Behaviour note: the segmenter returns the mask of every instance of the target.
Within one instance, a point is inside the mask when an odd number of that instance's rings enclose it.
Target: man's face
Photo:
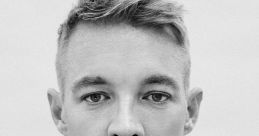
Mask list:
[[[111,26],[97,26],[86,24],[79,24],[70,38],[69,43],[65,57],[64,66],[66,70],[65,74],[64,101],[62,104],[62,119],[67,129],[61,133],[65,135],[70,136],[170,136],[184,136],[184,125],[188,116],[187,105],[184,88],[184,71],[186,64],[186,55],[179,46],[174,43],[173,39],[165,35],[150,30],[146,30],[138,28],[133,28],[127,25]]]

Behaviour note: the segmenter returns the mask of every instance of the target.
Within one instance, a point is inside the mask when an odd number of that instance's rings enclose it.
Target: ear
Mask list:
[[[185,135],[191,132],[194,127],[195,123],[196,124],[198,117],[200,105],[201,101],[202,101],[203,93],[202,89],[198,88],[195,88],[191,90],[188,93],[188,99],[187,97],[188,106],[187,111],[188,109],[188,114],[184,128],[184,131]]]
[[[54,122],[58,129],[60,133],[62,133],[64,136],[67,130],[67,126],[64,120],[62,109],[63,108],[62,103],[62,101],[60,93],[58,92],[54,89],[49,89],[47,93],[48,95],[48,99],[50,106],[52,117],[54,121]]]

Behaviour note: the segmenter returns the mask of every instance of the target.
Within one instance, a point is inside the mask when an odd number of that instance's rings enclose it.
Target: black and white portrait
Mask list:
[[[1,69],[0,122],[0,136],[14,136],[18,135],[35,136],[162,136],[230,136],[259,135],[259,109],[257,105],[259,97],[259,71],[259,2],[255,0],[242,1],[227,0],[212,1],[170,0],[75,0],[63,1],[59,0],[51,1],[12,1],[2,0],[0,6],[0,63]]]

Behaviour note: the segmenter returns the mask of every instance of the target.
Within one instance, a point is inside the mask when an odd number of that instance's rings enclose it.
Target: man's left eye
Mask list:
[[[163,92],[156,91],[158,92],[154,91],[156,92],[151,92],[144,96],[143,99],[146,100],[151,101],[155,103],[160,103],[165,102],[172,97],[171,96],[171,95],[167,93]]]

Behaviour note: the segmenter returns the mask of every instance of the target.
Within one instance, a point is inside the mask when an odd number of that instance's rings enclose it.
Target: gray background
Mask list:
[[[185,21],[188,28],[191,45],[192,64],[191,87],[201,86],[204,90],[204,99],[201,106],[200,117],[196,127],[190,136],[258,136],[259,134],[259,65],[259,0],[183,0],[179,2],[185,4]],[[47,88],[52,87],[57,88],[54,65],[54,61],[56,49],[57,29],[59,25],[65,18],[75,1],[71,0],[66,1],[62,0],[0,0],[0,99],[0,136],[60,136],[52,121],[47,100],[46,93]]]

